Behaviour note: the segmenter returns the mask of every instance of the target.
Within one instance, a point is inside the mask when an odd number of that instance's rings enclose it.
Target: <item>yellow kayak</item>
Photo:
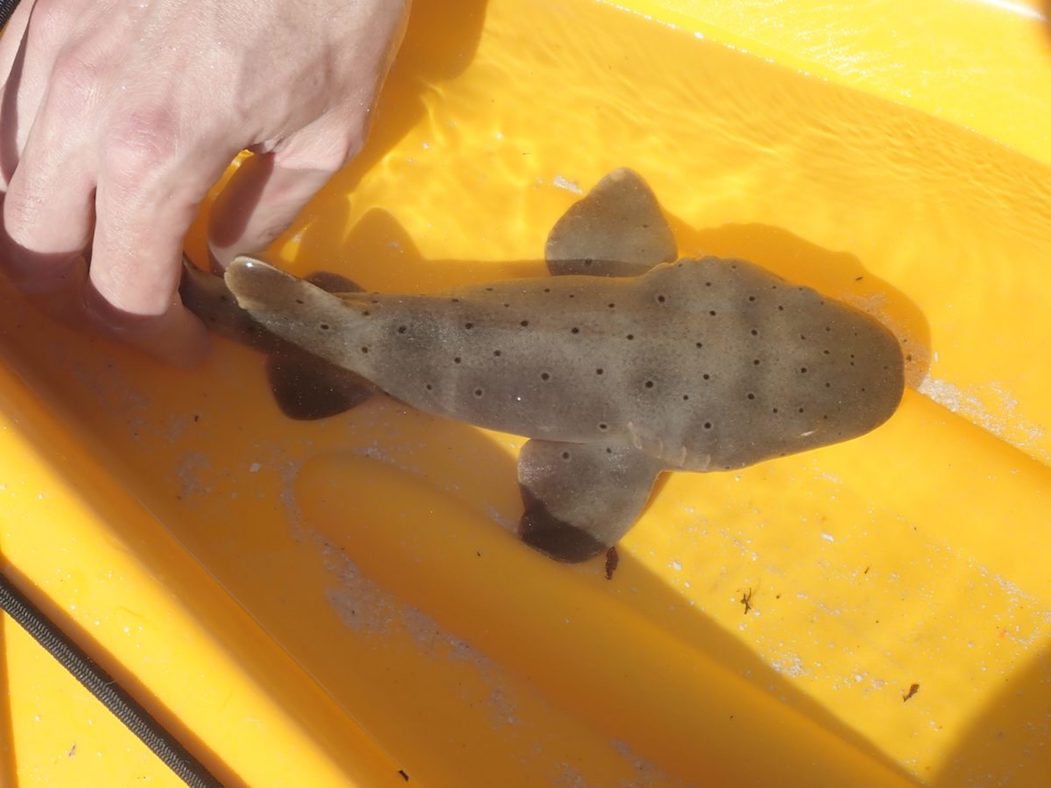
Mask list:
[[[367,146],[272,248],[270,258],[297,275],[333,269],[376,291],[419,292],[544,272],[544,237],[557,218],[604,174],[624,165],[644,175],[670,218],[680,252],[742,258],[879,316],[904,343],[907,387],[902,407],[886,424],[861,439],[727,473],[671,474],[619,548],[619,563],[558,564],[523,545],[512,533],[521,511],[514,461],[523,439],[426,416],[382,396],[331,420],[292,422],[274,406],[259,354],[218,337],[204,369],[167,370],[129,350],[47,321],[5,284],[0,324],[0,542],[5,574],[224,784],[260,786],[813,785],[1044,785],[1051,770],[1051,326],[1046,297],[1051,235],[1051,29],[1041,0],[840,4],[820,2],[723,3],[700,0],[471,0],[455,4],[418,0]],[[179,785],[181,781],[7,616],[0,618],[0,786]],[[190,257],[204,260],[203,217],[187,244]]]

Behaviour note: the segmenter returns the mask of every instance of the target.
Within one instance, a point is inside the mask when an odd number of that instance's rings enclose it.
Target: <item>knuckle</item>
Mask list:
[[[178,125],[172,113],[167,108],[147,108],[126,112],[112,125],[102,141],[100,164],[104,176],[115,183],[133,187],[140,183],[142,179],[169,163],[177,156],[179,149]]]
[[[76,117],[86,112],[90,107],[98,102],[101,95],[102,70],[97,64],[84,57],[75,49],[69,49],[59,54],[55,60],[48,89],[48,99],[64,117]]]
[[[313,170],[331,174],[337,172],[359,153],[363,145],[367,130],[364,122],[355,120],[350,122],[317,124],[301,132],[278,149],[278,154],[284,166],[307,170]]]

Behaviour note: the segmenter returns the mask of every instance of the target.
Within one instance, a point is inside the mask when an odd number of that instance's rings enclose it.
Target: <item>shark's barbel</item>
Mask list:
[[[267,335],[289,368],[316,368],[332,377],[330,389],[359,387],[365,382],[420,410],[530,438],[519,455],[518,474],[525,508],[519,533],[526,542],[560,560],[582,560],[611,547],[638,520],[657,475],[664,470],[712,471],[730,469],[859,436],[885,421],[895,411],[903,393],[904,367],[899,342],[881,323],[853,308],[787,282],[745,261],[711,258],[676,260],[672,235],[649,188],[634,172],[619,169],[605,178],[555,226],[545,253],[554,277],[512,280],[423,296],[331,292],[248,257],[237,258],[225,273],[226,303],[202,298],[203,283],[182,288],[190,307],[256,345]],[[307,351],[299,360],[290,347]]]

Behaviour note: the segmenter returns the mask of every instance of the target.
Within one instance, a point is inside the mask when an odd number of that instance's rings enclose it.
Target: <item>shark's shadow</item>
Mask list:
[[[907,367],[907,380],[914,385],[927,373],[929,328],[920,310],[900,292],[869,273],[855,256],[824,250],[780,228],[755,224],[693,230],[681,221],[669,216],[682,254],[710,254],[751,260],[793,281],[808,284],[827,294],[874,310],[895,329],[911,357]],[[904,774],[899,765],[764,663],[759,656],[690,606],[644,563],[622,552],[617,574],[630,580],[631,594],[621,594],[614,583],[608,587],[617,600],[701,652],[716,659],[734,674],[745,676],[844,741],[848,742],[891,770]],[[471,282],[542,274],[545,269],[542,259],[487,262],[464,260],[429,260],[422,257],[406,232],[388,212],[374,208],[350,230],[346,247],[340,252],[339,273],[351,278],[368,290],[404,292],[406,281],[417,284],[419,292]],[[507,454],[482,446],[484,434],[464,425],[442,422],[430,439],[452,445],[462,441],[464,461],[424,467],[423,474],[439,488],[458,490],[455,497],[494,509],[510,521],[518,517],[514,462]],[[303,235],[296,264],[302,272],[316,269],[310,253],[315,249],[332,249],[326,238],[311,239],[309,228]],[[579,571],[599,579],[603,572],[602,558],[586,563]],[[353,558],[355,538],[349,537],[335,542]],[[352,507],[354,493],[348,490],[344,507]],[[659,483],[653,495],[659,495],[663,485]],[[474,461],[481,456],[484,468]]]

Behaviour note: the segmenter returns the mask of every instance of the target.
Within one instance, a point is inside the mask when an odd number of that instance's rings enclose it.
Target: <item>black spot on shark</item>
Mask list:
[[[430,295],[334,293],[246,256],[233,261],[222,283],[202,282],[227,300],[201,297],[202,286],[192,286],[188,306],[218,328],[279,357],[299,374],[299,382],[273,385],[289,401],[307,378],[320,376],[331,395],[304,409],[322,415],[355,405],[376,389],[420,410],[530,438],[517,461],[524,508],[520,538],[558,560],[578,561],[606,552],[636,523],[658,474],[666,470],[714,471],[731,469],[860,436],[887,420],[899,404],[904,388],[904,363],[898,341],[881,323],[855,309],[788,282],[746,261],[716,258],[676,259],[672,234],[648,185],[634,172],[622,169],[608,175],[555,225],[544,251],[553,276],[491,283]],[[289,360],[289,352],[312,359],[308,362]],[[208,276],[187,271],[191,282]]]

